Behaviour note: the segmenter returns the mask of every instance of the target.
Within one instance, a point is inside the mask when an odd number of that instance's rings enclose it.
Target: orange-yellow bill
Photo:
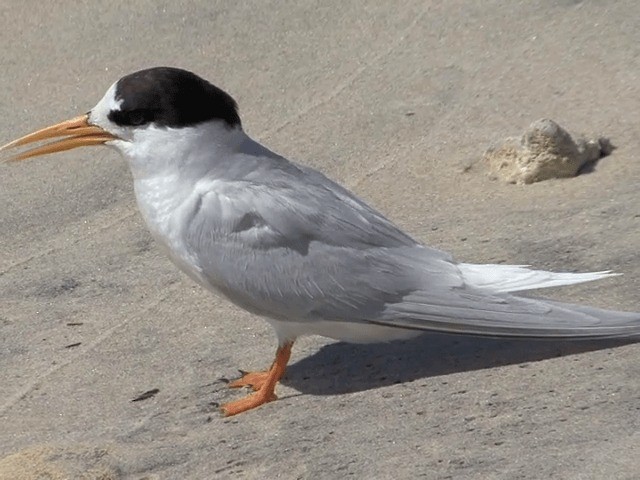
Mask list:
[[[11,161],[17,161],[41,155],[68,150],[82,146],[94,145],[98,145],[117,138],[117,137],[107,132],[101,128],[88,123],[88,115],[85,114],[71,119],[45,128],[29,134],[0,147],[0,152],[8,149],[17,147],[44,140],[61,137],[67,137],[60,140],[27,150],[10,158]]]

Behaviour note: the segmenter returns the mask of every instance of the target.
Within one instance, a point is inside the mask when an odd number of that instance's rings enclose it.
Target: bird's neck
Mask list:
[[[139,133],[134,140],[121,149],[128,161],[133,175],[135,192],[138,205],[145,221],[156,238],[177,233],[173,224],[177,215],[193,201],[196,184],[204,178],[210,177],[228,161],[248,137],[239,127],[231,129],[220,122],[213,122],[192,127],[177,129],[148,129]]]
[[[240,127],[231,128],[218,120],[195,126],[177,129],[170,129],[153,127],[136,133],[135,140],[122,147],[122,152],[128,160],[135,182],[161,177],[170,177],[179,178],[182,184],[188,184],[202,177],[219,166],[236,153],[249,138]]]

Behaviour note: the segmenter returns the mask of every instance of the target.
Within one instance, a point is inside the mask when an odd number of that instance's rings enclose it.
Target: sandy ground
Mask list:
[[[640,345],[514,342],[428,335],[410,342],[359,347],[310,337],[297,343],[279,401],[230,420],[220,417],[216,405],[242,395],[224,386],[239,370],[263,368],[271,361],[276,342],[268,324],[197,288],[160,253],[143,226],[135,206],[129,172],[123,160],[107,149],[85,149],[23,163],[0,165],[0,478],[15,479],[356,478],[497,479],[637,479],[640,471]],[[640,310],[639,195],[640,2],[632,1],[339,2],[83,1],[46,2],[5,0],[0,7],[0,142],[90,109],[114,80],[136,69],[165,64],[193,70],[229,91],[240,103],[245,129],[273,149],[318,168],[357,192],[416,237],[470,262],[506,262],[573,271],[614,268],[622,277],[547,293],[557,298],[617,309]],[[521,132],[532,120],[550,117],[571,131],[609,136],[617,149],[589,174],[522,187],[491,180],[478,160],[492,141]],[[154,388],[158,392],[146,400],[132,401]]]

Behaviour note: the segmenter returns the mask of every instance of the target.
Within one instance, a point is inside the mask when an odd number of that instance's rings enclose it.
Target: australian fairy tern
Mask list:
[[[585,282],[610,277],[609,271],[586,273],[555,273],[530,269],[525,266],[457,263],[449,254],[420,244],[355,195],[317,171],[295,163],[267,149],[244,133],[234,98],[191,72],[174,68],[160,67],[135,72],[117,80],[89,113],[32,133],[3,146],[3,150],[57,137],[61,139],[13,156],[17,160],[88,145],[107,145],[119,151],[130,164],[138,206],[148,228],[172,261],[194,281],[249,311],[264,317],[274,327],[278,340],[277,356],[268,371],[246,374],[230,386],[251,386],[256,392],[222,406],[226,415],[234,415],[275,399],[274,388],[285,371],[294,340],[301,335],[315,334],[350,342],[374,342],[413,337],[423,331],[506,337],[583,338],[631,337],[640,335],[640,314],[605,310],[584,306],[516,296],[513,292]]]

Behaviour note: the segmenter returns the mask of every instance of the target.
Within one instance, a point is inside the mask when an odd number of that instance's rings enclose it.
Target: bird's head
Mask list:
[[[180,140],[188,139],[203,125],[215,124],[219,128],[231,129],[242,128],[236,103],[232,97],[222,90],[194,74],[181,69],[168,67],[156,67],[133,73],[123,77],[111,86],[96,106],[87,113],[34,132],[0,147],[1,151],[52,139],[56,141],[26,150],[13,156],[8,160],[20,160],[79,147],[104,144],[115,148],[131,161],[170,154],[172,150],[180,149]]]

